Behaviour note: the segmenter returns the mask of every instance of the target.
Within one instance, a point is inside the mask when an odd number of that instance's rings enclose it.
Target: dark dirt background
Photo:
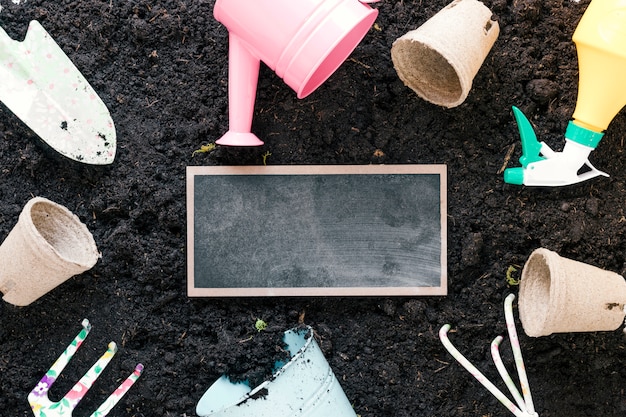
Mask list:
[[[623,274],[626,270],[624,197],[626,193],[626,168],[623,160],[626,117],[617,115],[591,161],[613,176],[561,189],[531,189],[504,184],[500,171],[510,146],[517,145],[509,166],[516,166],[520,151],[519,138],[510,107],[516,104],[533,120],[539,137],[560,150],[567,121],[573,112],[577,93],[577,60],[571,36],[589,1],[551,0],[484,0],[500,21],[501,35],[474,81],[474,87],[464,105],[446,110],[423,101],[401,83],[392,66],[389,52],[393,40],[418,26],[447,4],[448,0],[414,1],[382,0],[377,31],[373,28],[351,57],[318,91],[302,101],[266,67],[261,70],[253,130],[267,143],[259,149],[224,149],[192,157],[194,150],[220,137],[227,128],[227,31],[212,18],[213,0],[116,1],[28,0],[17,3],[1,1],[0,23],[13,37],[22,38],[30,19],[39,19],[98,92],[111,111],[118,133],[118,155],[113,166],[97,168],[63,160],[39,145],[36,137],[5,108],[0,109],[0,236],[7,236],[26,201],[37,194],[67,206],[87,224],[104,256],[92,270],[70,280],[29,307],[19,308],[0,303],[0,415],[29,416],[27,394],[78,331],[83,317],[94,323],[91,335],[52,390],[53,399],[60,398],[114,339],[121,346],[118,354],[74,415],[88,415],[140,361],[147,367],[145,373],[110,416],[193,416],[196,403],[213,381],[254,350],[255,320],[260,317],[279,332],[303,322],[316,329],[325,354],[360,416],[500,416],[511,415],[445,352],[436,334],[443,323],[453,324],[452,342],[493,379],[495,370],[488,353],[490,340],[505,331],[502,308],[505,295],[518,290],[504,279],[510,265],[522,266],[534,248],[545,247],[566,256]],[[449,296],[424,298],[190,299],[186,296],[185,167],[189,165],[261,164],[266,151],[268,164],[448,164],[448,246]],[[622,331],[588,334],[563,334],[531,340],[518,327],[537,410],[541,416],[616,416],[626,412],[624,353],[626,344]]]

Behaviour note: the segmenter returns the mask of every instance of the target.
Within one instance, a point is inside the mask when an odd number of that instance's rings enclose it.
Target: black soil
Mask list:
[[[0,303],[0,415],[31,416],[26,396],[80,328],[83,317],[92,321],[93,331],[52,391],[51,398],[60,398],[113,340],[120,344],[118,354],[74,415],[87,416],[139,362],[145,364],[145,373],[110,416],[193,416],[200,396],[223,372],[236,372],[241,360],[254,361],[256,347],[261,345],[255,323],[258,318],[279,332],[303,323],[314,327],[321,347],[357,413],[363,416],[503,416],[512,415],[444,350],[436,334],[444,323],[452,324],[451,340],[494,381],[496,372],[488,353],[491,340],[504,331],[503,299],[519,289],[505,280],[509,267],[521,268],[532,251],[540,246],[620,274],[626,273],[626,212],[626,167],[623,160],[626,119],[622,113],[614,119],[591,161],[612,176],[554,190],[505,185],[501,172],[511,146],[516,146],[507,166],[516,166],[521,151],[511,106],[519,106],[535,124],[538,137],[559,150],[577,98],[577,59],[571,36],[589,1],[551,0],[485,0],[500,24],[501,34],[475,79],[471,94],[461,106],[447,110],[421,100],[399,80],[391,63],[390,50],[393,40],[423,23],[449,1],[381,1],[377,24],[339,70],[312,95],[301,101],[269,68],[262,66],[253,129],[266,145],[251,149],[220,148],[193,156],[195,150],[218,139],[227,129],[227,30],[212,18],[213,1],[59,1],[25,0],[20,3],[1,1],[0,24],[13,38],[23,38],[29,20],[38,19],[83,73],[111,111],[118,133],[118,156],[110,167],[92,167],[65,160],[49,150],[6,108],[0,109],[0,236],[7,236],[24,205],[32,196],[43,196],[64,205],[77,214],[92,232],[103,257],[93,269],[70,280],[27,308]],[[266,153],[266,164],[447,164],[448,173],[448,296],[413,298],[275,298],[189,299],[186,294],[186,233],[185,168],[190,165],[262,165]],[[541,417],[616,416],[626,412],[624,354],[626,343],[622,330],[528,338],[517,323],[535,403]],[[270,355],[278,348],[269,343]]]

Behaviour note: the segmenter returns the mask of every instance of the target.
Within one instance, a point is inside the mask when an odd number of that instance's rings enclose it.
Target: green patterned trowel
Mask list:
[[[88,82],[63,51],[41,25],[38,21],[31,21],[24,40],[20,42],[10,38],[4,29],[0,28],[0,101],[18,117],[46,143],[59,153],[73,160],[88,164],[105,165],[113,162],[116,150],[116,134],[114,124],[107,108]]]

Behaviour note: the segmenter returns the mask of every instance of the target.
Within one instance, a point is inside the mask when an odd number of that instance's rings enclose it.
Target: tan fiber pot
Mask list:
[[[456,107],[464,101],[469,93],[474,78],[499,35],[499,24],[492,20],[492,13],[484,4],[476,0],[455,0],[418,28],[407,33],[394,42],[391,49],[392,61],[400,79],[423,99],[438,105],[449,108]]]
[[[553,333],[576,332],[611,331],[617,329],[624,321],[624,305],[626,301],[626,283],[622,276],[584,263],[564,258],[552,251],[542,248],[533,251],[524,267],[520,284],[519,303],[520,317],[525,333],[533,337],[546,336]]]
[[[0,247],[0,290],[4,295],[4,301],[19,306],[28,305],[73,276],[81,273],[93,267],[100,256],[92,235],[83,223],[65,207],[44,198],[37,197],[30,200],[23,209],[16,224]]]

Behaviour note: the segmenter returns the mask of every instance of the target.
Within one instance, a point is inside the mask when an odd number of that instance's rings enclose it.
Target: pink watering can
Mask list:
[[[366,4],[377,0],[217,0],[214,9],[214,17],[229,29],[229,131],[215,143],[222,145],[237,146],[258,146],[264,144],[251,130],[260,62],[264,62],[296,92],[298,98],[304,98],[314,91],[334,73],[361,41],[377,17],[378,11]]]

